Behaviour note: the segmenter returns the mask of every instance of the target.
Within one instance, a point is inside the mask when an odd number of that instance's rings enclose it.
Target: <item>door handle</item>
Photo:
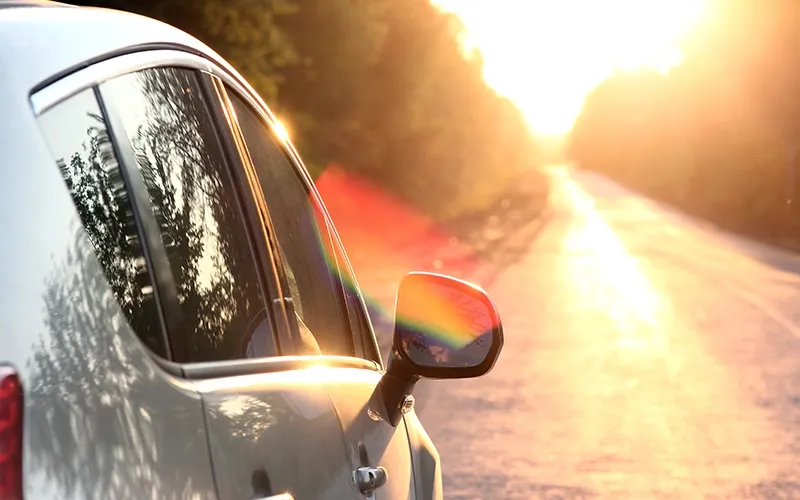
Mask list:
[[[388,479],[388,471],[383,467],[360,467],[353,472],[351,479],[354,487],[369,500],[374,500],[375,496],[375,490],[385,485]]]

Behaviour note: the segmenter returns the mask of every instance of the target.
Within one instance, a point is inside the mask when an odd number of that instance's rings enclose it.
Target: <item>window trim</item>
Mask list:
[[[322,355],[313,355],[311,356],[283,356],[267,358],[246,359],[233,361],[211,362],[187,364],[182,365],[182,372],[183,378],[197,380],[209,379],[296,370],[301,370],[318,367],[354,368],[367,369],[373,371],[381,371],[379,365],[375,362],[357,357]]]
[[[121,55],[110,59],[104,60],[70,74],[31,94],[30,99],[34,114],[38,116],[59,103],[82,91],[99,85],[109,80],[137,71],[159,67],[180,67],[198,70],[210,70],[210,62],[203,58],[189,53],[176,50],[150,50]]]
[[[98,89],[101,84],[116,77],[142,70],[163,67],[184,68],[199,71],[198,77],[202,82],[204,74],[212,75],[238,92],[268,125],[276,137],[280,137],[275,117],[246,81],[222,68],[206,54],[201,55],[194,49],[182,46],[171,48],[141,47],[132,51],[124,51],[97,62],[89,62],[89,66],[75,68],[74,72],[64,74],[40,87],[36,87],[29,97],[32,110],[37,117],[58,104],[87,89],[94,89],[103,113],[111,121],[107,108]],[[177,365],[187,379],[186,370],[200,364],[211,378],[216,369],[219,374],[236,372],[235,365],[242,365],[243,372],[256,373],[255,366],[263,366],[262,371],[279,371],[286,370],[284,361],[290,361],[298,366],[312,366],[324,363],[333,366],[351,367],[355,365],[365,368],[380,371],[384,369],[374,332],[360,288],[354,283],[361,308],[357,312],[369,328],[377,360],[372,360],[356,357],[314,355],[293,357],[283,356],[259,359],[241,359],[225,361],[197,363],[178,363],[162,358],[148,349],[144,349],[166,372],[174,374]],[[318,203],[330,233],[341,246],[341,241],[338,234],[332,226],[330,215],[321,200],[315,185],[293,145],[287,141],[279,141],[295,172]],[[119,160],[123,170],[136,164],[131,162],[126,151],[122,153]],[[355,277],[346,254],[342,257],[346,263],[340,263],[337,256],[337,266],[345,264]],[[283,299],[272,294],[272,290],[265,289],[272,301]],[[112,127],[111,133],[117,149],[118,138]],[[208,108],[214,108],[213,99],[207,99]],[[272,260],[273,272],[278,272],[277,264]],[[129,184],[132,200],[136,194]],[[228,145],[223,143],[227,155]],[[133,212],[141,213],[137,206]],[[167,337],[167,348],[171,351]]]
[[[275,373],[293,370],[301,370],[318,367],[345,368],[351,368],[364,369],[377,372],[383,372],[383,368],[378,362],[356,357],[321,355],[311,356],[282,356],[262,358],[183,364],[155,357],[156,364],[165,372],[178,378],[193,380],[203,380],[268,373]]]

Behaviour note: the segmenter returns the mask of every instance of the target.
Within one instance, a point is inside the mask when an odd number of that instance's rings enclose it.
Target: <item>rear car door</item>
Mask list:
[[[95,78],[108,65],[100,65],[63,77],[32,96],[31,103],[51,157],[34,147],[35,129],[12,119],[9,123],[26,131],[15,138],[28,149],[18,163],[4,165],[4,180],[19,179],[5,184],[9,209],[3,223],[26,236],[16,240],[10,230],[3,259],[17,278],[2,303],[3,317],[14,325],[11,343],[0,346],[0,353],[24,353],[26,361],[21,363],[26,419],[25,498],[110,498],[211,499],[216,497],[204,425],[203,403],[187,383],[161,369],[157,363],[170,355],[160,317],[155,286],[158,280],[144,244],[145,236],[137,219],[129,183],[114,140],[107,114],[94,88]]]
[[[313,335],[322,353],[336,355],[338,359],[329,360],[321,383],[327,388],[341,423],[353,471],[388,471],[388,480],[367,498],[400,500],[413,496],[412,462],[404,420],[395,428],[380,418],[380,400],[374,392],[382,374],[380,356],[358,288],[337,235],[311,181],[288,142],[276,133],[276,123],[245,90],[230,84],[219,92],[236,121],[236,131],[245,161],[251,163],[269,214],[269,225],[273,228],[279,273],[285,292],[277,298],[286,305],[290,322]]]
[[[355,494],[349,483],[350,469],[341,428],[326,388],[318,383],[319,371],[293,358],[280,357],[298,328],[289,331],[282,307],[269,298],[278,293],[272,260],[262,227],[246,173],[233,155],[224,115],[221,111],[207,72],[220,71],[199,57],[175,51],[155,51],[137,54],[139,67],[150,67],[111,79],[98,87],[111,116],[115,135],[126,137],[119,149],[137,174],[138,196],[149,208],[150,250],[161,278],[156,287],[169,339],[169,362],[162,363],[201,396],[205,413],[206,434],[219,498],[226,500],[263,499],[287,492],[295,498],[351,498]]]

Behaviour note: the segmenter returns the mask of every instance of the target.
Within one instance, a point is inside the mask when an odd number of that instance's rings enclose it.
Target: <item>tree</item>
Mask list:
[[[369,178],[426,212],[441,218],[493,204],[515,172],[536,164],[532,137],[518,110],[484,83],[480,56],[466,53],[459,41],[464,29],[454,16],[440,11],[427,0],[231,0],[205,0],[193,3],[191,11],[179,0],[87,0],[90,4],[116,7],[150,15],[184,29],[209,44],[244,74],[285,122],[312,175],[316,175],[333,162]]]
[[[601,84],[587,99],[571,138],[571,155],[581,166],[605,173],[652,196],[670,202],[731,229],[776,241],[792,235],[797,227],[793,206],[798,176],[797,138],[800,131],[800,101],[796,96],[800,86],[800,73],[786,48],[796,44],[800,31],[800,3],[777,0],[763,6],[743,1],[711,2],[712,17],[684,42],[685,62],[666,74],[618,73]]]
[[[190,33],[218,52],[243,74],[267,102],[276,104],[278,96],[278,88],[283,80],[283,74],[287,68],[299,62],[299,57],[287,32],[278,27],[279,19],[296,11],[297,7],[293,0],[210,0],[187,2],[180,0],[77,0],[69,3],[128,11],[158,19]]]

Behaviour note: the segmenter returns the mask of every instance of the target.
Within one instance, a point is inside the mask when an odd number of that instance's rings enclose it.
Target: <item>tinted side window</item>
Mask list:
[[[277,354],[265,307],[265,301],[245,222],[217,133],[195,72],[183,69],[159,68],[126,75],[102,85],[103,97],[119,114],[132,147],[158,223],[176,287],[180,330],[169,332],[174,358],[180,362],[197,362],[272,355]]]
[[[134,331],[149,348],[162,357],[166,355],[165,344],[155,300],[153,285],[149,276],[129,194],[123,181],[119,164],[112,145],[106,125],[93,90],[87,90],[59,104],[40,117],[39,123],[71,194],[89,240],[105,273],[114,295]]]
[[[354,346],[335,257],[331,250],[331,239],[326,227],[321,210],[279,145],[273,139],[269,129],[249,106],[234,93],[229,92],[247,148],[255,167],[275,231],[300,330],[307,326],[323,354],[354,356]]]

